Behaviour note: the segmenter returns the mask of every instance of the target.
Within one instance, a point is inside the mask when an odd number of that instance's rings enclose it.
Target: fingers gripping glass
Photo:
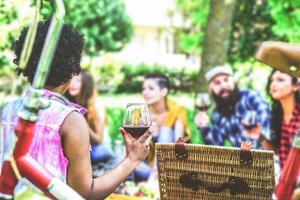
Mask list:
[[[126,108],[123,120],[123,127],[131,136],[135,138],[139,138],[142,135],[148,130],[151,125],[151,119],[149,110],[147,105],[143,103],[129,103]]]

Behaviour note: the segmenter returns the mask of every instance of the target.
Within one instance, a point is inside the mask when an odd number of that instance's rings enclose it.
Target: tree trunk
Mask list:
[[[201,57],[201,65],[196,84],[194,89],[198,92],[207,92],[207,82],[204,75],[210,69],[215,66],[225,64],[227,61],[227,50],[229,45],[229,41],[230,35],[232,18],[234,10],[235,4],[235,0],[211,0],[210,10],[206,27],[205,32],[205,38],[203,47],[203,51]]]

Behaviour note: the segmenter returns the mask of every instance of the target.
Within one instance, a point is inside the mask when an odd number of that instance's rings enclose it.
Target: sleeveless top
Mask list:
[[[29,150],[29,154],[36,160],[57,177],[66,183],[67,168],[68,166],[68,161],[64,154],[61,143],[61,139],[60,128],[66,118],[71,112],[76,111],[84,114],[87,110],[78,105],[70,102],[60,94],[43,89],[43,96],[50,98],[50,106],[47,108],[39,111],[35,127],[35,132],[32,143]],[[12,149],[16,140],[16,137],[14,133],[14,129],[18,121],[18,117],[17,113],[23,108],[24,102],[24,97],[28,96],[30,92],[26,92],[26,94],[14,101],[4,105],[1,111],[1,125],[2,133],[0,136],[0,168]],[[24,183],[24,179],[18,182],[17,189]]]

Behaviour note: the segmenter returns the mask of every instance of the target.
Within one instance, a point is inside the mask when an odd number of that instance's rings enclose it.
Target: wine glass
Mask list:
[[[258,126],[256,112],[254,111],[248,111],[243,118],[242,121],[243,128],[247,131],[251,131]]]
[[[211,102],[209,96],[209,94],[207,93],[198,93],[196,97],[195,103],[196,107],[198,110],[203,112],[207,111],[210,106],[211,106]]]
[[[137,139],[147,131],[151,125],[151,120],[150,113],[148,107],[145,103],[129,103],[126,108],[123,120],[123,128],[133,137]]]

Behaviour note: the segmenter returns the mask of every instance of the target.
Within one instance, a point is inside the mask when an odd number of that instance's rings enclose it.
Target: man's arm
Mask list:
[[[87,199],[103,199],[113,192],[118,185],[123,182],[126,178],[147,155],[149,151],[150,133],[146,133],[137,140],[133,138],[123,130],[122,131],[126,145],[126,151],[127,155],[121,163],[117,167],[107,174],[101,177],[94,179],[92,177],[92,170],[90,156],[90,147],[88,126],[83,116],[76,112],[72,112],[65,120],[61,128],[63,140],[63,146],[64,152],[69,162],[67,173],[67,183],[82,196]]]
[[[249,99],[249,105],[250,103],[252,109],[254,109],[257,113],[259,127],[255,133],[247,135],[249,136],[247,137],[257,140],[260,144],[260,145],[266,149],[271,150],[275,150],[275,149],[271,142],[271,140],[270,119],[271,115],[268,103],[263,99],[261,95],[254,93],[253,93],[251,97]]]
[[[213,145],[222,146],[224,143],[224,136],[221,131],[222,129],[219,125],[220,120],[217,120],[216,117],[215,118],[213,113],[212,122],[212,127],[210,128],[208,124],[209,119],[208,118],[207,114],[202,112],[198,112],[195,118],[195,122],[202,136],[204,143],[209,145]]]

